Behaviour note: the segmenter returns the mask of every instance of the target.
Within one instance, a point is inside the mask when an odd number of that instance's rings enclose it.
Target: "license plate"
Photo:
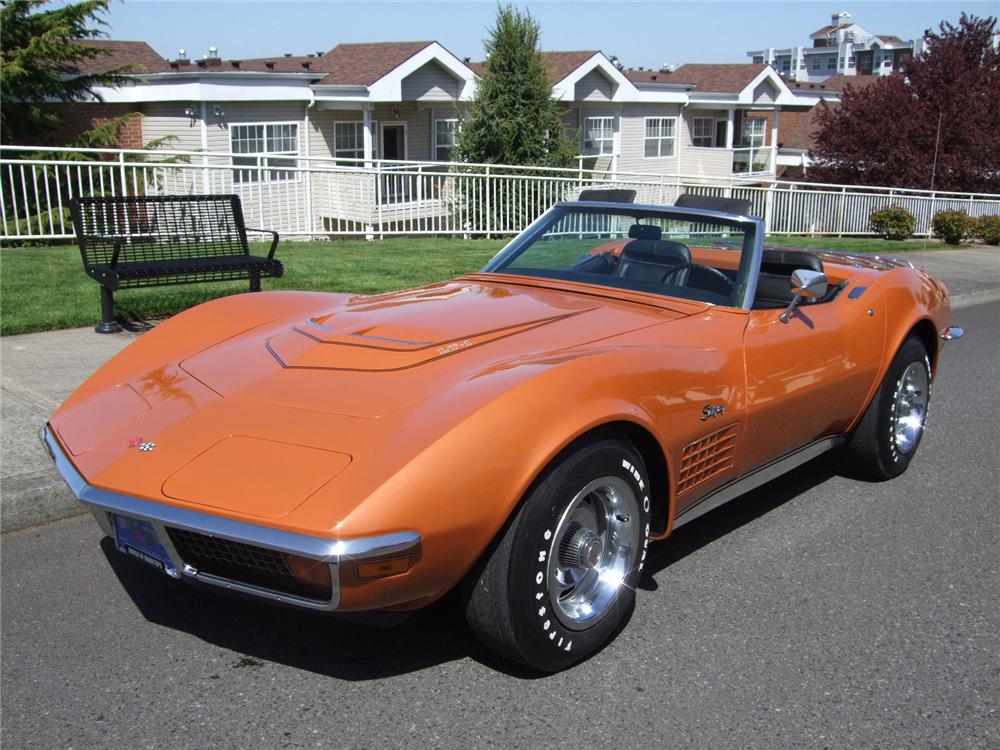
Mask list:
[[[113,515],[116,538],[116,546],[120,551],[157,568],[165,572],[173,567],[170,558],[159,539],[157,533],[152,524],[146,521],[117,515]]]

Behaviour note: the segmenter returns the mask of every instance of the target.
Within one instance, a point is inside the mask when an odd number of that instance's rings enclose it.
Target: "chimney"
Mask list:
[[[170,63],[171,67],[176,69],[181,66],[189,66],[191,62],[188,57],[187,51],[183,48],[178,50],[178,58]]]

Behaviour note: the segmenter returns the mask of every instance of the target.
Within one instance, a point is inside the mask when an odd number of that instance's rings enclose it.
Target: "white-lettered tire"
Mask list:
[[[882,480],[894,478],[904,472],[915,455],[925,428],[930,396],[931,367],[925,347],[917,338],[911,336],[904,341],[891,362],[881,385],[846,446],[845,454],[850,471],[871,479]]]
[[[483,565],[473,575],[465,594],[465,615],[472,629],[483,643],[504,656],[538,670],[551,672],[561,670],[593,654],[615,636],[631,613],[648,546],[650,515],[649,479],[641,457],[629,442],[615,436],[582,444],[558,457],[534,484]]]

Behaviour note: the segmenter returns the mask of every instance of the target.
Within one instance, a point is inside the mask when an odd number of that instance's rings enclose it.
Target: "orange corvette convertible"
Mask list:
[[[563,669],[597,651],[617,633],[631,612],[650,542],[666,538],[682,524],[832,448],[842,452],[851,471],[886,480],[905,471],[919,446],[942,342],[955,337],[947,288],[904,261],[764,247],[764,225],[737,202],[685,199],[669,207],[589,200],[557,204],[507,245],[481,272],[426,287],[374,296],[278,291],[227,297],[187,310],[145,334],[94,374],[54,414],[42,437],[63,477],[121,551],[178,579],[308,609],[340,613],[413,611],[458,587],[468,623],[481,640],[505,656],[545,672]]]

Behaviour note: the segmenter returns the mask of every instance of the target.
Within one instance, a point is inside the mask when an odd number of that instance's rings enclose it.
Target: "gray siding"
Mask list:
[[[436,62],[431,61],[404,78],[401,83],[402,100],[407,101],[449,101],[457,99],[459,92],[459,82]]]
[[[773,103],[777,95],[777,91],[770,81],[764,80],[755,89],[753,93],[753,101],[756,102]]]
[[[148,103],[141,106],[143,116],[142,125],[143,139],[146,144],[153,140],[173,136],[172,140],[162,147],[172,150],[192,151],[201,149],[201,136],[200,121],[185,116],[184,110],[187,105],[183,103]],[[194,103],[196,110],[199,105]]]
[[[727,110],[686,109],[681,129],[681,161],[680,172],[682,176],[700,176],[727,177],[731,175],[733,155],[731,151],[725,148],[694,147],[692,142],[693,118],[727,119],[728,114]]]
[[[613,84],[598,70],[596,69],[587,74],[576,83],[574,91],[574,101],[610,101],[613,95]]]
[[[620,154],[618,162],[619,172],[638,172],[668,175],[676,175],[678,166],[678,156],[683,143],[682,124],[679,118],[675,127],[678,137],[673,157],[645,158],[645,118],[650,117],[668,117],[677,118],[679,114],[679,105],[636,104],[638,105],[624,105],[620,120]]]

